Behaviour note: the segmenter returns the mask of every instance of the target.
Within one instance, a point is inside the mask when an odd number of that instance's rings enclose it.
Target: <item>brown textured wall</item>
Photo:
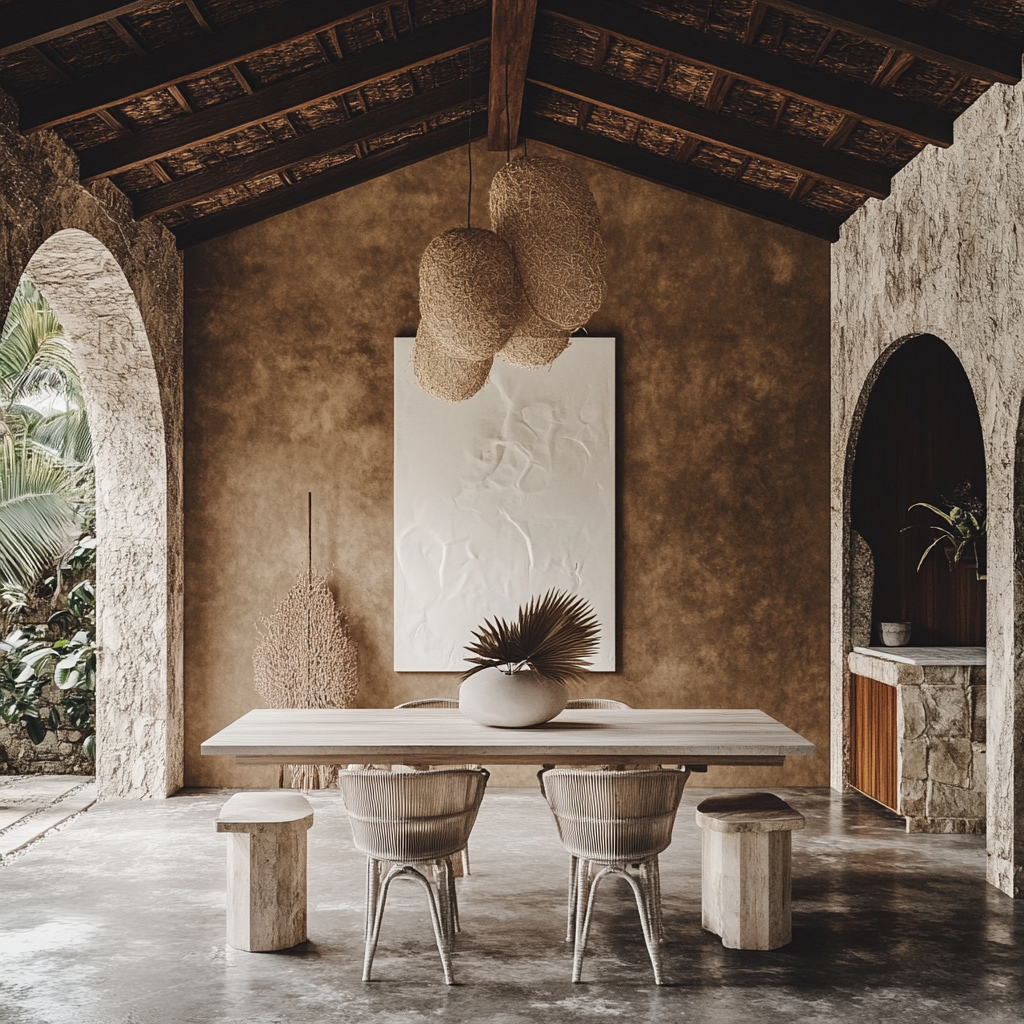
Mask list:
[[[607,300],[588,330],[619,337],[619,510],[620,672],[595,676],[588,691],[642,706],[760,707],[818,744],[821,755],[777,769],[717,769],[706,781],[726,785],[826,785],[828,777],[828,598],[829,246],[813,239],[587,162],[573,161],[590,182],[603,215],[609,251]],[[269,784],[272,772],[198,757],[199,742],[259,702],[251,684],[256,615],[271,612],[305,559],[305,494],[315,494],[314,558],[335,568],[336,591],[361,646],[362,706],[387,706],[420,696],[455,693],[454,675],[394,673],[392,666],[392,338],[416,331],[418,256],[435,233],[465,223],[466,151],[431,160],[193,249],[186,257],[186,778],[189,785]],[[486,225],[486,185],[504,157],[474,148],[475,225]]]

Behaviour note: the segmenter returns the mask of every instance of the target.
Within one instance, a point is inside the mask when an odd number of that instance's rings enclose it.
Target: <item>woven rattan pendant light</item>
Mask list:
[[[420,267],[420,317],[429,324],[432,353],[435,348],[461,360],[489,361],[511,336],[520,305],[519,291],[514,258],[508,246],[492,231],[475,228],[460,228],[447,231],[431,240],[422,257]]]
[[[413,367],[415,378],[421,389],[434,397],[447,402],[456,403],[469,399],[486,384],[493,360],[493,355],[483,360],[467,360],[453,357],[438,343],[435,329],[429,320],[421,319],[413,349]]]
[[[524,299],[522,303],[522,312],[511,337],[498,354],[499,358],[512,365],[527,368],[538,368],[549,365],[568,347],[570,332],[562,329],[536,314]]]
[[[560,161],[545,157],[516,157],[497,172],[491,184],[489,198],[492,225],[496,234],[508,244],[514,255],[525,297],[534,313],[569,333],[586,323],[602,303],[605,292],[603,269],[606,254],[599,228],[600,217],[595,199],[579,173]]]

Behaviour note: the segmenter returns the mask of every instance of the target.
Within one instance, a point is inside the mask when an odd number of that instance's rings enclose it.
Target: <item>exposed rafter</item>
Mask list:
[[[807,69],[768,50],[757,49],[668,21],[639,9],[601,0],[544,0],[543,9],[564,18],[639,44],[671,57],[675,57],[856,118],[885,129],[897,131],[926,143],[947,147],[953,140],[953,120],[950,115],[847,79]]]
[[[131,2],[114,3],[108,0],[23,0],[22,2],[0,7],[0,56],[20,50],[99,23],[153,4],[153,0],[135,0]]]
[[[426,27],[395,42],[379,45],[331,65],[327,65],[167,123],[124,139],[114,140],[80,152],[81,171],[83,182],[109,176],[177,151],[222,137],[240,129],[284,114],[310,104],[363,86],[464,49],[489,37],[489,10],[483,9]]]
[[[840,218],[782,198],[775,194],[740,184],[720,176],[704,172],[639,148],[611,140],[536,116],[528,116],[523,120],[522,133],[527,137],[604,164],[661,185],[692,194],[833,242],[839,238]]]
[[[303,162],[371,139],[380,134],[422,121],[427,117],[466,103],[468,96],[467,81],[459,80],[436,89],[398,101],[341,124],[311,132],[233,160],[206,168],[175,181],[143,191],[132,197],[136,216],[142,218],[165,212],[209,197],[233,186],[286,170]],[[473,101],[482,102],[487,95],[485,83],[481,79]]]
[[[982,32],[935,10],[923,9],[893,0],[771,0],[772,7],[802,15],[827,26],[963,72],[987,82],[1017,83],[1021,78],[1021,48]]]
[[[175,232],[179,247],[183,248],[203,242],[388,173],[459,147],[487,133],[486,114],[482,112],[442,128],[402,144],[347,163],[233,207],[222,213],[208,215],[179,228]]]
[[[316,33],[365,9],[368,0],[294,0],[287,5],[259,11],[229,24],[219,31],[165,46],[150,54],[116,62],[78,79],[71,85],[61,85],[30,94],[20,101],[21,127],[26,131],[50,126],[133,99],[246,58],[264,49]]]
[[[828,150],[807,139],[723,116],[639,86],[551,58],[541,58],[532,62],[527,76],[532,83],[645,121],[679,130],[699,139],[824,180],[879,198],[887,196],[890,190],[890,173],[885,168],[854,157]]]
[[[489,150],[500,150],[517,145],[525,82],[538,0],[493,0],[489,93]]]

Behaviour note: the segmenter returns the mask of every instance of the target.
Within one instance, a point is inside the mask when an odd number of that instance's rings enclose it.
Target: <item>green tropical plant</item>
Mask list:
[[[507,622],[496,616],[493,622],[486,620],[480,630],[473,633],[474,642],[465,649],[475,656],[465,658],[475,666],[461,675],[463,681],[485,668],[495,667],[510,674],[528,667],[540,674],[557,681],[568,683],[582,681],[582,670],[591,664],[587,658],[597,651],[600,627],[591,605],[585,599],[552,589],[542,597],[533,599],[524,607],[520,607],[517,621]]]
[[[943,525],[933,524],[926,526],[937,534],[923,552],[917,566],[918,572],[931,551],[940,544],[951,545],[952,553],[949,564],[950,571],[961,562],[964,552],[969,548],[973,550],[978,567],[978,580],[987,578],[982,569],[984,551],[979,549],[979,543],[983,547],[986,535],[987,517],[984,503],[971,493],[971,481],[964,481],[954,489],[953,500],[943,499],[945,510],[925,502],[913,503],[908,510],[918,507],[925,508],[941,518]],[[903,532],[915,526],[904,527]]]
[[[81,530],[94,501],[93,451],[80,381],[60,325],[46,301],[28,278],[22,278],[0,336],[0,538],[0,591],[28,590],[47,567],[58,561]]]
[[[0,719],[12,724],[22,723],[32,743],[42,743],[48,731],[55,731],[62,725],[78,731],[83,737],[83,754],[95,758],[95,696],[97,657],[95,625],[95,588],[91,579],[84,579],[72,587],[60,608],[52,614],[46,624],[16,629],[0,642]],[[95,537],[82,537],[59,568],[70,573],[88,572],[95,563]],[[59,696],[52,700],[46,689],[50,683],[56,688]]]

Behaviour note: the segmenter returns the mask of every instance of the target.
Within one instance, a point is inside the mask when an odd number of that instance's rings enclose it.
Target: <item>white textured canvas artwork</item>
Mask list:
[[[473,398],[453,406],[429,396],[418,387],[413,374],[411,337],[395,339],[395,565],[394,654],[396,671],[460,671],[466,668],[464,648],[485,617],[514,618],[520,605],[554,587],[581,595],[591,602],[603,629],[593,671],[615,669],[615,338],[576,338],[548,369],[515,368],[496,358],[489,383]]]

